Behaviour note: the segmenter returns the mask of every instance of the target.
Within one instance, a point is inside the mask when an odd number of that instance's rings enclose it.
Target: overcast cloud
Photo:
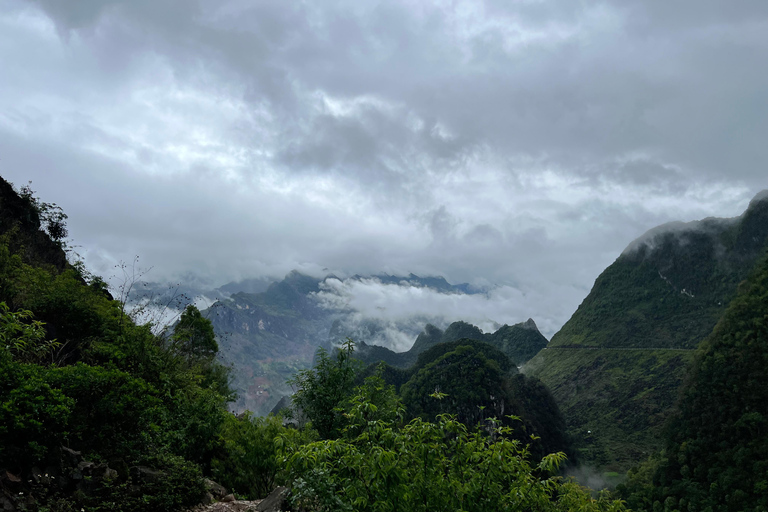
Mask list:
[[[108,276],[114,264],[140,255],[156,281],[193,272],[214,286],[245,277],[280,276],[295,268],[313,273],[442,275],[450,281],[501,287],[488,320],[511,323],[533,317],[550,336],[574,311],[600,272],[635,238],[661,222],[741,214],[754,194],[766,187],[768,147],[768,1],[648,1],[326,1],[320,2],[204,0],[0,0],[0,175],[21,186],[31,179],[42,200],[58,203],[69,215],[70,236],[92,270]],[[396,293],[386,300],[417,301],[425,311],[446,304]]]

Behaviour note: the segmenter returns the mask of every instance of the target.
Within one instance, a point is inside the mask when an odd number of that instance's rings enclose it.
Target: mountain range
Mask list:
[[[383,274],[368,276],[356,275],[342,279],[334,275],[319,278],[292,271],[281,280],[272,282],[259,292],[237,291],[215,302],[203,312],[212,322],[218,337],[222,362],[233,368],[233,387],[238,391],[238,399],[232,407],[237,411],[248,409],[257,414],[267,414],[282,398],[293,393],[286,381],[298,371],[310,367],[319,347],[331,350],[349,336],[357,342],[356,357],[366,362],[375,360],[373,353],[385,353],[403,362],[395,366],[408,365],[421,352],[440,340],[451,341],[465,336],[455,332],[458,326],[449,326],[444,332],[427,322],[432,318],[409,318],[395,325],[399,335],[415,340],[410,351],[399,353],[374,343],[386,343],[386,335],[391,323],[374,318],[358,318],[349,308],[329,306],[319,294],[328,288],[329,282],[346,283],[357,281],[374,281],[379,284],[423,288],[442,294],[474,294],[483,292],[467,284],[451,284],[442,277],[398,276]],[[502,327],[495,335],[515,362],[521,361],[520,353],[528,360],[546,341],[530,320],[525,326]],[[484,340],[486,336],[476,327],[468,325],[467,337]],[[511,346],[518,337],[529,348],[516,352]],[[238,290],[238,282],[219,287],[218,292]],[[261,284],[251,280],[248,285]]]
[[[419,354],[438,344],[465,338],[486,342],[498,348],[529,376],[538,378],[550,389],[562,412],[579,460],[604,471],[621,473],[661,448],[663,427],[671,413],[698,346],[710,333],[768,245],[768,193],[758,194],[741,217],[726,219],[710,218],[688,223],[670,223],[652,229],[629,245],[597,279],[592,289],[568,322],[547,343],[532,319],[487,333],[462,320],[440,327],[424,321],[417,332],[410,326],[413,344],[403,352],[383,345],[377,337],[385,327],[372,318],[361,322],[342,309],[330,310],[318,302],[318,293],[332,276],[320,279],[294,272],[258,293],[239,292],[217,302],[207,312],[220,336],[223,360],[234,367],[235,386],[242,396],[236,406],[264,414],[282,397],[293,392],[284,380],[295,372],[310,365],[319,346],[330,350],[349,336],[356,342],[356,357],[367,364],[383,361],[394,367],[407,368],[415,364]],[[479,293],[467,285],[451,285],[445,279],[385,275],[355,276],[347,279],[377,279],[384,283],[407,283],[449,293]]]
[[[551,390],[562,411],[581,460],[601,468],[622,472],[661,448],[662,430],[673,409],[688,368],[693,360],[698,346],[711,332],[736,294],[739,285],[749,274],[768,246],[768,193],[762,193],[755,197],[743,215],[728,219],[710,218],[695,222],[666,224],[653,229],[628,245],[621,255],[597,278],[590,293],[549,344],[524,367],[524,373],[540,378]]]

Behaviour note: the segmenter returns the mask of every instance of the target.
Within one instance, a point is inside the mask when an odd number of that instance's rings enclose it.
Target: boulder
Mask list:
[[[62,464],[66,467],[77,467],[79,463],[83,460],[81,452],[62,446],[61,449],[62,460]]]
[[[263,500],[257,505],[255,510],[258,512],[278,512],[285,509],[287,495],[288,491],[287,487],[281,487],[276,488]]]
[[[206,489],[213,497],[217,499],[221,499],[225,496],[229,494],[226,488],[214,481],[206,478],[204,481],[204,485]]]

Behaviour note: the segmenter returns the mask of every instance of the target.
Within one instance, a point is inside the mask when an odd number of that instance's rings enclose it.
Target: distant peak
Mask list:
[[[750,202],[749,208],[750,207],[751,208],[752,207],[758,203],[768,200],[768,189],[765,189],[756,194]]]
[[[522,328],[527,329],[538,331],[538,327],[537,326],[532,318],[529,318],[528,320],[517,325]]]

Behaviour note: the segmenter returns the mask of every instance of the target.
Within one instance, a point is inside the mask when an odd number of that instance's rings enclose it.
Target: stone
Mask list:
[[[62,446],[61,449],[62,457],[63,461],[67,467],[76,467],[82,460],[82,456],[81,452]]]
[[[233,494],[229,494],[225,496],[219,501],[224,502],[234,502],[235,500],[235,498]]]
[[[91,475],[94,479],[103,480],[112,480],[118,478],[118,473],[116,470],[112,469],[105,463],[101,463],[93,466],[90,471]]]
[[[90,469],[91,468],[95,465],[93,462],[82,460],[77,465],[77,469],[83,472]]]
[[[263,500],[257,505],[255,510],[258,512],[278,512],[284,508],[288,491],[287,487],[280,486],[276,488]]]
[[[0,510],[7,512],[14,512],[16,509],[12,501],[7,497],[1,494],[0,495]]]
[[[204,482],[205,487],[215,498],[220,499],[229,494],[226,488],[214,481],[206,478]]]

